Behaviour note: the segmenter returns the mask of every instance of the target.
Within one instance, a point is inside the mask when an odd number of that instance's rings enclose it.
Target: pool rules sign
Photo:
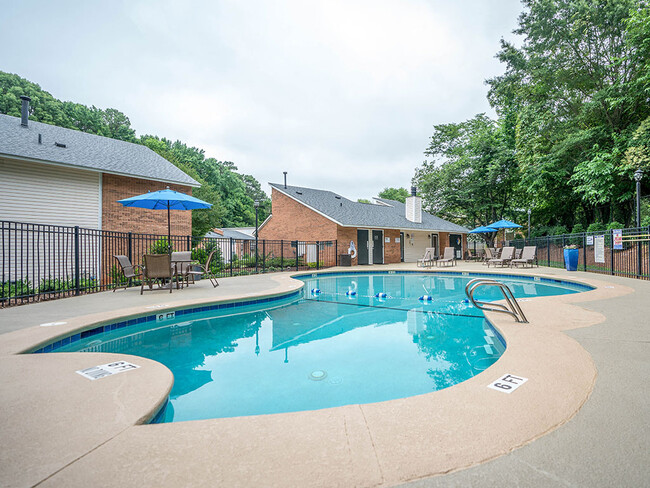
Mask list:
[[[507,393],[511,393],[524,383],[528,381],[528,379],[510,374],[506,374],[492,383],[487,387],[501,392]]]

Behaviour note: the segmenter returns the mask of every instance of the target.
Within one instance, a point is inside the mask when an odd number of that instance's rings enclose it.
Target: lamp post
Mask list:
[[[256,274],[258,271],[258,217],[259,201],[255,199],[254,203],[255,211],[255,260]]]
[[[530,239],[531,223],[531,210],[530,207],[527,211],[528,219],[528,239]]]
[[[637,227],[641,227],[641,201],[640,197],[641,191],[641,181],[643,177],[643,170],[637,169],[634,173],[634,179],[636,183],[636,223]]]

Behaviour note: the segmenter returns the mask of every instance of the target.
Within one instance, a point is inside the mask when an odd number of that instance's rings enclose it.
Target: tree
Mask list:
[[[405,204],[406,198],[411,195],[408,190],[404,188],[398,188],[386,187],[379,193],[378,197],[382,198],[401,202]]]

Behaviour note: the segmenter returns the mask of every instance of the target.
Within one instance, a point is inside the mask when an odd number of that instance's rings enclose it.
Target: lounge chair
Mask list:
[[[214,288],[220,285],[219,284],[214,273],[210,269],[210,265],[217,248],[215,248],[209,254],[205,264],[203,265],[198,262],[194,261],[190,267],[187,272],[187,276],[192,278],[193,282],[196,276],[205,276],[209,278]]]
[[[124,255],[114,255],[114,258],[116,258],[121,268],[122,275],[124,276],[125,280],[115,284],[113,291],[114,292],[119,288],[126,288],[130,285],[133,278],[137,278],[141,276],[141,266],[137,265],[133,265],[128,257]]]
[[[420,259],[417,260],[417,266],[420,267],[431,266],[434,262],[434,258],[435,248],[426,248],[425,251],[424,256]]]
[[[508,264],[513,259],[514,255],[514,247],[503,247],[499,258],[494,258],[486,262],[489,268],[490,264],[499,265],[502,267]]]
[[[522,253],[521,258],[517,259],[513,259],[510,264],[512,266],[518,267],[519,264],[522,264],[525,268],[529,263],[531,267],[535,264],[538,266],[537,261],[537,250],[536,246],[525,246]]]
[[[481,264],[485,265],[491,260],[495,258],[495,256],[491,248],[487,248],[486,246],[485,251],[483,258],[483,263]]]
[[[172,283],[174,274],[174,270],[171,264],[171,256],[168,254],[151,254],[142,256],[144,261],[142,276],[141,295],[143,294],[145,282],[149,286],[149,290],[153,290],[153,284],[157,282],[160,288],[164,287],[169,288],[170,294],[172,291]]]
[[[448,263],[452,266],[456,265],[455,250],[453,247],[446,247],[442,258],[437,260],[436,265],[440,265],[444,263],[445,265]]]

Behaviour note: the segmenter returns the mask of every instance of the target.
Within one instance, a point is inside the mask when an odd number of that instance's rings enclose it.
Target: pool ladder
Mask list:
[[[523,323],[528,323],[527,319],[510,289],[503,283],[493,279],[483,278],[477,278],[468,282],[465,288],[466,295],[475,307],[481,310],[497,312],[509,314],[515,318],[516,322]],[[482,286],[495,286],[500,289],[506,302],[506,305],[495,303],[485,302],[477,300],[473,296],[475,291]]]

